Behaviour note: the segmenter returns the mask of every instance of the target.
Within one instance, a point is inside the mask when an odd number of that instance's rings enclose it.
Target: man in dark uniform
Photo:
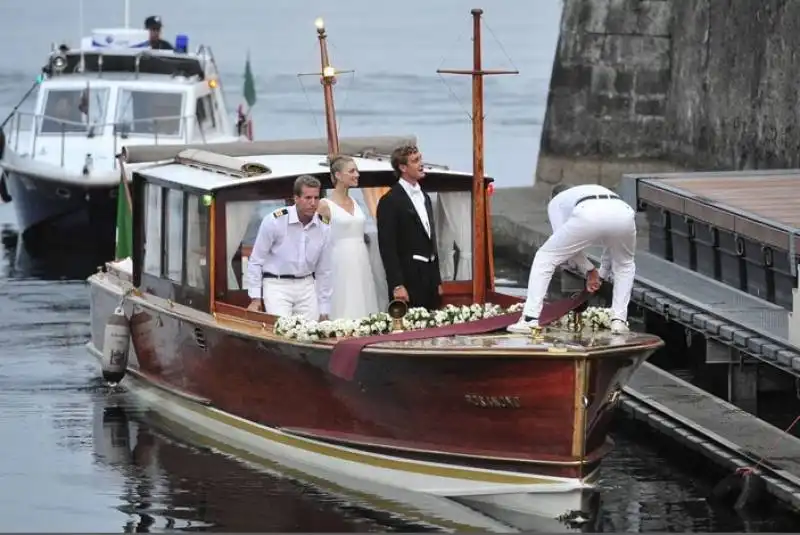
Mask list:
[[[149,44],[151,49],[174,50],[173,45],[167,41],[161,38],[161,32],[162,24],[159,16],[148,16],[145,21],[145,27],[149,32]]]

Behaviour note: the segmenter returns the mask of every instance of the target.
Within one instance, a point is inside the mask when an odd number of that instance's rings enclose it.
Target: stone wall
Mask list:
[[[622,173],[631,172],[797,167],[800,163],[800,98],[800,3],[783,0],[565,0],[543,131],[536,180],[541,188],[563,181],[576,183],[597,182],[614,187]]]
[[[786,0],[760,0],[754,3],[729,0],[671,0],[673,5],[671,86],[668,95],[668,116],[672,141],[668,158],[687,160],[696,169],[749,169],[798,167],[800,163],[800,139],[798,86],[800,82],[800,3]]]
[[[666,170],[672,168],[658,161],[664,157],[667,134],[667,94],[670,88],[672,0],[565,0],[542,137],[537,181],[550,184],[562,181],[615,183],[626,161],[635,161],[640,169]]]

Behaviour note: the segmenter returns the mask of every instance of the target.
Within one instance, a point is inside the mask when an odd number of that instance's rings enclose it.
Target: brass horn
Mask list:
[[[392,332],[403,332],[403,325],[402,321],[408,310],[408,305],[406,302],[398,300],[392,300],[388,306],[387,311],[393,322]]]

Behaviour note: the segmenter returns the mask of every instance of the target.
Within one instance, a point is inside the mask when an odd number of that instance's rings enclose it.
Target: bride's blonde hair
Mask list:
[[[336,177],[336,173],[343,171],[344,167],[349,163],[354,163],[353,157],[341,155],[333,158],[330,163],[331,177],[331,183],[335,186],[337,181]]]

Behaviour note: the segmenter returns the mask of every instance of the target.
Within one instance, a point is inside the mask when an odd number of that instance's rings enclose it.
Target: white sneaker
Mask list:
[[[539,320],[524,316],[523,315],[518,322],[507,327],[507,331],[512,333],[519,334],[530,334],[532,329],[539,326],[538,321]]]
[[[620,319],[613,319],[611,322],[611,331],[614,333],[625,333],[629,332],[629,328],[626,322]]]

